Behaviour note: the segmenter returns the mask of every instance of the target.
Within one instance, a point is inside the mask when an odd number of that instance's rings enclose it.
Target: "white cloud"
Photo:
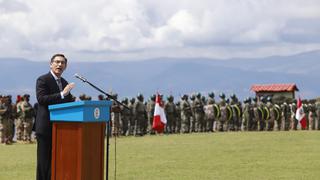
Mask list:
[[[162,56],[179,57],[203,57],[224,58],[238,56],[252,57],[274,55],[292,54],[309,50],[320,49],[320,24],[314,22],[320,22],[320,0],[284,0],[280,1],[274,0],[202,0],[198,1],[188,0],[165,0],[159,1],[137,0],[95,0],[91,1],[81,0],[49,0],[45,1],[37,0],[0,0],[0,47],[1,57],[26,57],[30,59],[47,60],[54,52],[63,52],[73,59],[89,60],[142,59]]]

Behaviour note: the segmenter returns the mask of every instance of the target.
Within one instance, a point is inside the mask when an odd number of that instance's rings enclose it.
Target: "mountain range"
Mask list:
[[[183,94],[190,94],[196,92],[201,92],[204,96],[209,92],[214,92],[217,98],[219,93],[223,92],[228,96],[234,92],[241,99],[250,96],[254,96],[254,93],[250,91],[250,87],[254,84],[287,83],[296,83],[299,90],[298,94],[303,98],[314,98],[319,96],[320,88],[319,84],[320,74],[320,50],[297,54],[289,56],[276,56],[261,58],[247,58],[219,59],[197,58],[161,58],[136,61],[114,61],[98,62],[94,61],[80,62],[69,60],[67,69],[63,76],[70,82],[76,82],[76,87],[73,91],[74,96],[78,96],[83,93],[92,96],[94,100],[99,93],[87,84],[83,83],[74,77],[75,72],[80,74],[93,84],[109,93],[117,93],[121,99],[124,97],[133,97],[140,93],[144,94],[146,99],[153,93],[159,92],[165,95],[172,94],[177,98]],[[0,75],[1,79],[0,84],[0,94],[10,94],[14,96],[27,93],[31,95],[31,101],[35,101],[35,83],[37,76],[49,72],[49,60],[45,62],[32,59],[10,58],[0,58]]]

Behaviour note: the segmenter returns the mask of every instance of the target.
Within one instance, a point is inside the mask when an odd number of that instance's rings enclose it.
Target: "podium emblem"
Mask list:
[[[94,115],[95,119],[99,119],[100,115],[100,110],[97,106],[94,110]]]

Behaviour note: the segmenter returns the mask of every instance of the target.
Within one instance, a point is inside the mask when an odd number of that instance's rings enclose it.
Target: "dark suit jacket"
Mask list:
[[[41,135],[47,136],[51,136],[52,132],[52,123],[50,122],[50,118],[49,114],[48,105],[70,102],[72,101],[72,95],[70,94],[64,97],[64,99],[61,98],[60,91],[55,79],[54,78],[50,72],[48,73],[43,75],[38,78],[36,84],[36,95],[38,103],[38,107],[35,125],[36,134]],[[62,85],[63,89],[68,83],[65,79],[61,78]]]

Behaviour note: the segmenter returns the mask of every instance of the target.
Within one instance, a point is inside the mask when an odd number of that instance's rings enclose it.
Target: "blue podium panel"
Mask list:
[[[106,122],[110,120],[110,107],[113,103],[110,101],[79,101],[75,102],[65,103],[60,104],[52,105],[49,106],[50,116],[50,120],[52,121],[75,122]]]

